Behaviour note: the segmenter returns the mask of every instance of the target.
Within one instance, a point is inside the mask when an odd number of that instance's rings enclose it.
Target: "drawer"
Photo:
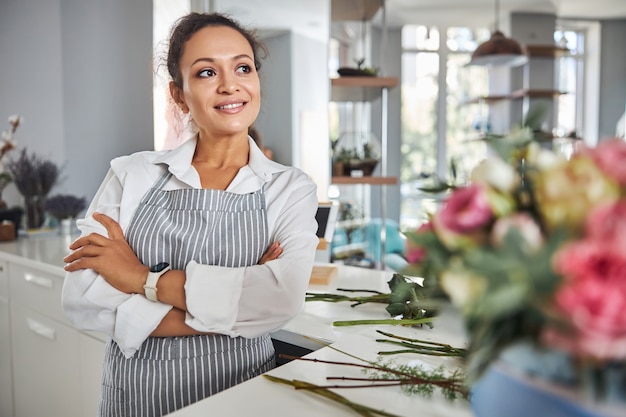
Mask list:
[[[32,417],[36,416],[59,417],[86,416],[81,411],[81,401],[79,393],[81,392],[79,339],[81,334],[70,327],[30,309],[12,304],[11,309],[11,324],[13,356],[13,364],[14,409],[15,417]]]
[[[7,261],[0,261],[0,300],[8,300],[9,291],[8,278],[8,272]]]
[[[35,311],[63,322],[68,322],[62,308],[61,300],[64,277],[39,270],[39,269],[23,266],[19,264],[11,263],[9,266],[9,273],[10,279],[9,283],[11,303],[28,307]]]

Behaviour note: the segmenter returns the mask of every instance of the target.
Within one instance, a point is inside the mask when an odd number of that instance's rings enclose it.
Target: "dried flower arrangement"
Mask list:
[[[76,218],[80,212],[86,208],[87,204],[87,199],[67,194],[59,194],[47,198],[44,204],[44,209],[52,216],[60,220],[67,219]]]
[[[27,217],[27,229],[40,228],[43,224],[45,219],[44,214],[44,203],[45,199],[51,190],[58,182],[60,175],[60,169],[56,164],[49,160],[42,159],[34,153],[29,153],[26,148],[22,148],[18,158],[10,161],[6,165],[7,169],[20,193],[24,198]]]

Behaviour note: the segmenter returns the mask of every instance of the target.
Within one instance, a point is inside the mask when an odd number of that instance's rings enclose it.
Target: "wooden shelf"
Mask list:
[[[520,99],[525,97],[536,98],[547,98],[551,99],[555,97],[560,95],[567,94],[567,92],[557,90],[545,89],[523,89],[517,90],[512,92],[510,96],[511,99]]]
[[[383,4],[383,0],[331,0],[331,21],[356,21],[371,20],[376,14]]]
[[[491,103],[503,100],[514,100],[523,99],[524,97],[535,98],[544,98],[551,99],[559,95],[568,94],[567,92],[557,90],[543,89],[522,89],[511,92],[513,93],[503,95],[483,96],[466,100],[463,104],[475,104],[483,102],[487,103]]]
[[[391,177],[369,176],[358,177],[342,176],[333,176],[331,179],[331,184],[339,185],[344,184],[348,185],[351,184],[359,184],[382,185],[395,185],[399,183],[397,177]]]
[[[471,98],[463,102],[462,104],[470,104],[487,103],[491,103],[499,101],[504,100],[510,99],[511,96],[507,94],[508,95],[498,95],[484,96]]]
[[[549,44],[539,45],[538,44],[532,45],[530,44],[525,46],[527,55],[530,57],[547,58],[554,58],[568,54],[571,51],[567,48]]]
[[[339,102],[356,101],[371,101],[381,96],[382,88],[392,88],[398,86],[398,79],[395,77],[382,77],[360,76],[345,76],[331,79],[331,101]]]

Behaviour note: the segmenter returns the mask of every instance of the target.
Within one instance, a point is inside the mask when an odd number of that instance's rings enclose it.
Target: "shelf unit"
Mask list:
[[[567,48],[548,44],[529,44],[525,46],[528,62],[522,65],[522,88],[516,89],[506,94],[491,94],[484,96],[474,97],[467,100],[462,104],[484,104],[489,105],[506,100],[511,101],[522,101],[522,114],[527,114],[530,107],[530,100],[535,99],[553,100],[560,96],[569,93],[555,88],[533,88],[530,73],[534,60],[553,60],[566,55],[570,52]],[[550,83],[555,83],[551,78]]]
[[[380,176],[363,176],[359,177],[345,176],[335,176],[331,177],[331,183],[337,185],[360,185],[381,186],[381,215],[383,223],[381,229],[381,269],[385,268],[384,256],[385,252],[386,230],[384,221],[386,217],[386,186],[399,184],[397,177],[387,177],[387,126],[388,90],[397,86],[399,81],[396,77],[376,76],[341,76],[330,80],[331,101],[336,102],[364,103],[379,99],[381,100],[381,151]],[[384,0],[331,0],[331,21],[352,21],[369,22],[379,11],[383,11],[383,40],[381,44],[383,49],[386,30]]]

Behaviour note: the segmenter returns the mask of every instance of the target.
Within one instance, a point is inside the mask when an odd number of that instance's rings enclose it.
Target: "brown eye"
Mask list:
[[[248,65],[241,65],[237,68],[237,72],[245,73],[249,73],[252,72],[252,68]]]
[[[215,71],[214,71],[211,69],[203,69],[197,74],[199,78],[200,77],[206,78],[215,76]]]

